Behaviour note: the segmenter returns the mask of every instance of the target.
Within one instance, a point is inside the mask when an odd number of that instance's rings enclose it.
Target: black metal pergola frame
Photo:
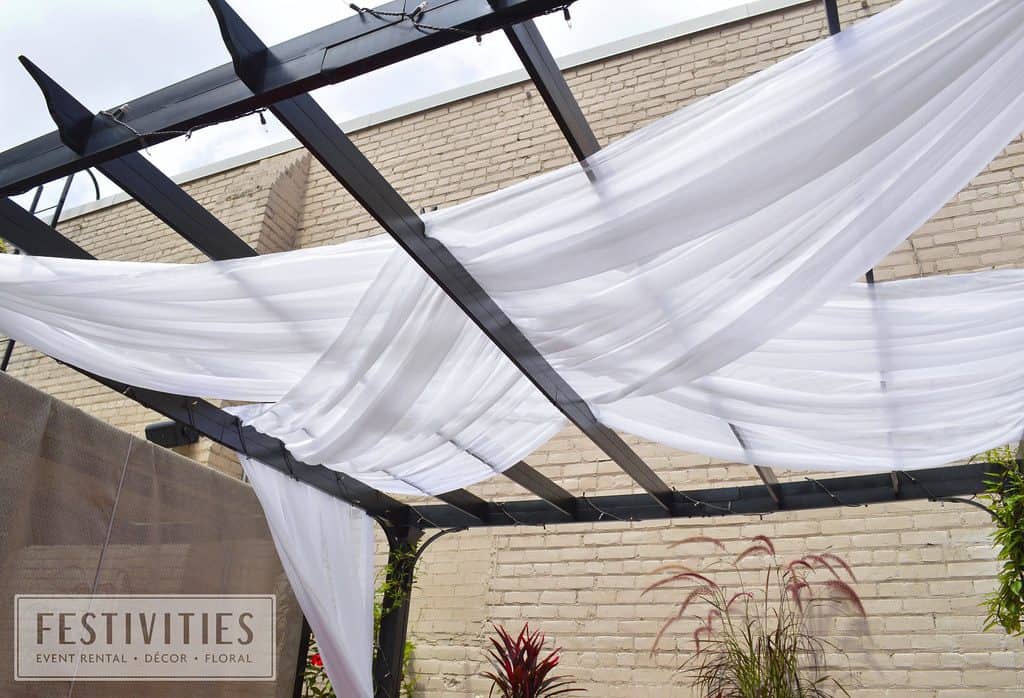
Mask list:
[[[564,8],[576,0],[434,0],[409,12],[410,0],[396,0],[268,48],[224,0],[209,0],[232,61],[107,111],[92,112],[24,56],[21,61],[42,92],[58,130],[0,154],[0,234],[26,255],[88,259],[89,253],[7,197],[94,166],[209,258],[221,260],[256,255],[252,248],[140,154],[138,150],[196,129],[268,108],[539,389],[576,426],[637,484],[643,493],[578,497],[521,461],[503,474],[538,498],[494,503],[462,489],[438,495],[439,504],[408,505],[341,473],[294,458],[281,441],[255,430],[206,400],[136,387],[82,371],[101,383],[231,449],[257,459],[327,493],[362,508],[378,520],[387,534],[396,588],[411,587],[415,548],[425,529],[641,520],[762,513],[918,499],[942,499],[981,492],[990,464],[972,464],[903,473],[852,476],[781,483],[768,466],[754,466],[763,484],[683,492],[671,488],[612,430],[601,423],[574,389],[558,374],[443,244],[424,235],[424,222],[309,94],[312,89],[339,82],[477,34],[504,31],[581,166],[600,146],[532,19]],[[374,671],[377,697],[397,697],[409,609],[407,592],[402,603],[385,604]],[[829,31],[840,31],[836,0],[824,0]],[[742,432],[733,425],[737,440],[743,445]]]

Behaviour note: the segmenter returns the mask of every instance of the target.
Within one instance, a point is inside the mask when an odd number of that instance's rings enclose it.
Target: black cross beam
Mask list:
[[[123,104],[120,120],[130,125],[134,132],[109,120],[97,119],[70,135],[80,145],[80,152],[65,145],[58,133],[51,133],[0,154],[0,195],[11,196],[94,165],[174,137],[178,133],[242,116],[268,104],[348,79],[464,39],[467,35],[484,34],[564,7],[568,0],[502,0],[500,10],[493,9],[487,0],[432,0],[420,17],[425,25],[444,28],[441,32],[418,28],[406,21],[364,13],[347,18],[271,47],[266,54],[271,57],[259,88],[255,93],[237,76],[233,65],[225,64]],[[392,0],[375,9],[398,14],[412,4],[411,0]]]
[[[209,257],[216,259],[227,259],[257,255],[253,249],[139,153],[131,152],[108,161],[97,163],[96,168],[160,219]],[[129,129],[117,124],[116,120],[105,114],[94,114],[27,58],[22,55],[19,59],[42,92],[50,113],[58,128],[58,134],[63,143],[75,152],[82,153],[87,144],[91,130],[96,121],[107,121],[129,134]]]
[[[533,21],[529,20],[505,28],[505,33],[578,160],[582,161],[599,150],[600,146],[554,58]],[[498,5],[501,0],[491,0],[492,4]]]

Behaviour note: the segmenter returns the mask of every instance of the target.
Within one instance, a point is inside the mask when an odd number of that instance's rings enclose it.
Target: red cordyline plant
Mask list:
[[[864,606],[854,587],[856,579],[850,565],[833,553],[808,554],[784,563],[778,559],[773,541],[765,536],[754,536],[738,555],[727,560],[728,548],[716,538],[696,535],[675,545],[706,543],[721,551],[722,557],[699,570],[682,564],[667,564],[654,571],[665,576],[647,587],[645,593],[680,583],[685,587],[677,612],[667,619],[656,636],[652,655],[669,629],[686,617],[694,618],[698,624],[692,635],[695,651],[682,666],[703,698],[819,698],[848,693],[828,669],[827,651],[841,651],[824,637],[822,621],[830,615],[849,614],[866,618]],[[724,571],[736,580],[734,588],[718,581]],[[751,561],[767,558],[767,569],[751,567]]]
[[[549,698],[583,690],[571,686],[575,683],[571,678],[550,675],[558,664],[561,648],[556,648],[542,657],[546,638],[540,631],[531,631],[526,623],[515,639],[503,626],[493,625],[497,635],[489,638],[493,646],[488,652],[488,657],[494,671],[481,674],[493,682],[489,695],[494,695],[496,690],[502,698]]]

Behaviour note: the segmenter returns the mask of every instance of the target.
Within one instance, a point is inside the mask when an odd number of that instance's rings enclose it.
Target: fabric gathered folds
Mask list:
[[[581,166],[575,164],[426,217],[427,234],[444,244],[605,424],[677,448],[730,460],[794,469],[867,470],[936,466],[1020,438],[1024,429],[1024,271],[1002,270],[865,285],[856,280],[928,219],[1024,129],[1024,3],[1017,0],[908,0],[709,98],[699,101],[606,147]],[[518,462],[564,426],[562,416],[390,238],[376,237],[344,244],[231,261],[178,265],[0,256],[0,331],[87,371],[147,388],[255,404],[236,408],[246,422],[283,440],[296,457],[343,471],[385,492],[435,494],[477,482]]]

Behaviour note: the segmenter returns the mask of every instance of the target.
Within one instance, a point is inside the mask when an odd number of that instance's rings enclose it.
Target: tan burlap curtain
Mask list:
[[[249,486],[140,439],[134,438],[11,378],[0,373],[0,670],[0,697],[88,698],[181,696],[219,698],[234,696],[281,698],[292,695],[302,616],[278,559],[259,504]],[[13,626],[14,595],[23,594],[275,594],[277,599],[277,682],[132,682],[62,682],[28,683],[14,681]]]

